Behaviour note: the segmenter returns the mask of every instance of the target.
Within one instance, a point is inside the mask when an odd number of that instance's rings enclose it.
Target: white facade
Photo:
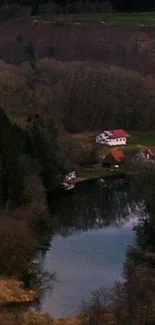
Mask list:
[[[65,181],[70,181],[76,178],[76,172],[74,171],[70,172],[65,176]]]
[[[110,132],[109,135],[107,130],[105,135],[105,133],[100,133],[96,138],[96,142],[101,144],[105,144],[110,146],[125,145],[126,145],[127,138],[126,137],[114,138],[110,138],[110,134],[111,136]]]
[[[125,145],[126,145],[126,138],[118,138],[114,139],[109,139],[107,140],[107,144],[110,146]]]

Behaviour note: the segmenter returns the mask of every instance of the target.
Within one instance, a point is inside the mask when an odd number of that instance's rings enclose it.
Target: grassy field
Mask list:
[[[128,140],[128,145],[138,145],[151,146],[155,146],[155,132],[137,132],[134,131],[130,132],[131,137]]]
[[[118,171],[113,171],[107,170],[101,167],[99,168],[94,168],[86,170],[82,172],[81,171],[80,177],[77,177],[76,182],[76,183],[80,183],[80,182],[92,179],[94,179],[102,177],[110,176],[118,173],[116,172]]]
[[[133,131],[129,131],[130,137],[127,142],[128,144],[128,146],[140,145],[149,146],[155,146],[155,132],[143,132]],[[91,147],[96,146],[95,140],[95,136],[101,132],[103,131],[94,132],[86,131],[87,132],[83,132],[72,135],[72,137],[79,141],[83,146],[87,147]],[[66,135],[66,138],[70,137],[68,136],[70,135]],[[102,147],[103,147],[103,145],[99,145]]]
[[[89,169],[86,171],[81,172],[81,173],[80,177],[77,177],[76,182],[76,183],[80,183],[85,181],[90,180],[96,179],[102,177],[116,176],[120,174],[122,172],[119,170],[113,170],[115,171],[108,170],[104,168],[100,167],[101,168],[93,168],[89,170]]]
[[[85,131],[87,132],[83,132],[71,135],[66,133],[65,135],[62,135],[63,139],[67,141],[70,138],[77,140],[86,151],[89,150],[97,150],[100,156],[104,156],[108,154],[110,150],[115,148],[117,147],[111,147],[96,143],[95,140],[95,136],[102,131],[95,132]],[[130,151],[130,150],[143,147],[147,147],[151,149],[154,155],[155,153],[155,132],[143,132],[129,131],[130,137],[127,142],[127,145],[121,148],[127,150],[125,151]],[[116,170],[112,171],[106,169],[101,166],[101,163],[97,163],[99,164],[95,165],[91,168],[83,169],[78,176],[75,183],[79,183],[88,180],[102,177],[111,176],[120,172],[120,170]]]
[[[109,25],[155,25],[155,12],[152,12],[148,13],[123,13],[103,14],[105,13],[97,14],[92,13],[82,14],[73,14],[59,15],[51,17],[43,17],[46,19],[50,19],[60,21],[65,21],[82,22],[86,21],[87,22],[99,22],[104,24],[105,23]]]

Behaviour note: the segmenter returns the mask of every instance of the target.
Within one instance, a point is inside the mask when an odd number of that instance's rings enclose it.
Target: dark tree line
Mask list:
[[[112,5],[114,9],[114,10],[118,11],[127,12],[132,12],[139,11],[137,12],[143,11],[145,12],[150,11],[154,11],[155,9],[155,1],[153,0],[119,0],[111,0]]]
[[[55,128],[51,120],[46,124],[38,114],[34,114],[27,119],[27,125],[25,130],[10,121],[2,108],[0,108],[0,118],[1,122],[0,139],[0,181],[0,203],[6,205],[9,201],[9,205],[20,205],[24,203],[26,198],[25,195],[25,186],[24,182],[25,172],[22,157],[28,156],[33,163],[34,161],[37,168],[39,177],[41,177],[43,184],[46,189],[53,186],[58,170],[56,159],[56,153],[57,149],[56,144],[56,133]]]
[[[51,119],[47,122],[38,114],[32,114],[27,120],[24,128],[18,125],[7,116],[3,108],[0,107],[0,245],[0,276],[14,276],[23,281],[27,287],[33,285],[36,287],[41,285],[43,280],[47,280],[47,274],[42,274],[38,264],[32,261],[40,246],[44,245],[44,237],[47,242],[47,228],[49,233],[50,225],[48,211],[46,204],[45,191],[54,184],[58,169],[56,159],[57,143],[55,127]]]
[[[82,0],[81,2],[83,8],[87,8],[88,9],[90,4],[91,5],[97,3],[99,7],[103,5],[104,10],[118,12],[143,12],[154,11],[155,9],[155,0],[127,0],[129,1],[123,0],[98,0],[100,1],[92,0]],[[68,4],[74,6],[75,3],[80,3],[80,1],[76,0],[23,0],[2,0],[0,3],[1,6],[11,5],[24,6],[31,6],[31,15],[35,15],[39,13],[39,6],[43,4],[52,3],[56,4],[57,5],[61,8],[63,13],[67,12],[66,11],[66,7]]]
[[[135,227],[136,239],[135,243],[128,248],[122,275],[124,281],[116,282],[112,288],[102,288],[93,293],[89,301],[83,303],[79,316],[80,321],[80,325],[100,325],[104,324],[109,325],[155,325],[155,275],[154,271],[155,263],[155,243],[154,239],[155,231],[154,221],[155,219],[154,196],[154,186],[155,182],[153,176],[155,172],[154,168],[152,168],[148,171],[141,169],[141,177],[135,177],[132,181],[132,190],[135,201],[138,205],[142,199],[144,206],[141,205],[141,214],[137,226]]]

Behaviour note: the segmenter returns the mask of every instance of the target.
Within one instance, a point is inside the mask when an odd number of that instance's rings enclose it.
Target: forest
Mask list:
[[[111,5],[111,7],[113,11],[124,12],[133,12],[137,11],[142,12],[154,11],[155,9],[155,5],[154,0],[136,0],[138,1],[130,0],[101,0],[100,2],[107,4],[105,5],[109,4],[109,9]],[[16,0],[8,0],[6,1],[1,1],[1,5],[11,4],[20,5],[32,5],[33,8],[33,6],[49,2],[46,0],[34,0],[36,1],[30,0],[24,0],[20,1]],[[73,3],[78,1],[73,0],[68,1],[66,0],[55,0],[56,5],[57,4],[61,6],[66,6],[68,2],[69,2]],[[83,0],[83,6],[85,2],[88,2],[85,0]],[[91,0],[90,0],[89,2],[96,2]],[[55,2],[54,1],[50,1],[53,2]]]
[[[0,62],[0,73],[2,77],[0,81],[0,87],[2,90],[0,94],[0,103],[10,117],[14,119],[19,125],[25,125],[26,120],[32,112],[37,114],[46,120],[50,117],[55,128],[60,135],[64,132],[74,133],[86,130],[97,130],[111,128],[119,128],[123,125],[124,128],[129,130],[150,131],[155,131],[155,114],[154,107],[155,103],[154,78],[150,76],[142,76],[138,72],[130,70],[126,70],[116,66],[107,65],[103,63],[84,62],[70,62],[66,63],[47,58],[38,61],[34,69],[29,66],[29,62],[25,63],[18,67]],[[31,122],[31,118],[27,122]]]
[[[81,62],[61,62],[48,58],[36,60],[32,54],[28,61],[18,66],[13,65],[2,62],[0,64],[0,106],[0,154],[1,158],[0,179],[1,206],[0,219],[0,237],[1,247],[0,251],[1,261],[0,276],[14,276],[25,284],[26,288],[39,288],[49,275],[41,273],[40,266],[34,263],[34,258],[39,248],[47,244],[47,229],[54,233],[53,221],[49,213],[46,195],[48,191],[55,187],[65,161],[68,159],[77,166],[84,165],[86,158],[86,149],[84,153],[78,142],[72,141],[72,134],[86,130],[94,131],[103,128],[124,126],[129,129],[154,132],[155,118],[154,107],[155,103],[154,80],[151,76],[141,76],[139,72],[127,70],[114,66],[109,66],[103,63]],[[130,249],[128,263],[124,270],[125,281],[123,285],[118,283],[109,292],[102,290],[96,293],[90,301],[83,306],[79,313],[78,321],[80,325],[120,324],[153,324],[154,318],[154,284],[152,276],[152,266],[154,262],[153,234],[150,230],[154,231],[154,210],[153,205],[154,169],[148,175],[143,171],[140,179],[135,179],[136,189],[134,193],[137,199],[141,195],[148,205],[149,212],[152,216],[146,236],[140,237],[144,230],[143,219],[141,227],[136,230],[139,235],[136,249]],[[71,140],[66,142],[63,134],[70,135]],[[23,316],[18,313],[20,325]],[[141,268],[141,260],[145,266]],[[145,188],[141,185],[146,182]],[[11,250],[14,254],[10,255]]]
[[[102,129],[115,128],[122,128],[142,132],[155,132],[155,125],[154,30],[149,29],[144,32],[141,27],[133,29],[123,27],[103,29],[99,27],[55,25],[50,27],[46,24],[37,25],[32,22],[11,21],[2,23],[0,29],[0,172],[0,277],[14,277],[23,282],[26,288],[40,288],[50,278],[50,274],[42,274],[39,263],[35,263],[35,258],[40,248],[46,246],[55,230],[53,224],[56,220],[50,215],[47,197],[48,193],[57,186],[66,161],[70,162],[77,170],[95,161],[94,152],[90,152],[89,148],[82,147],[80,142],[72,137],[75,133],[87,131],[92,132],[97,132]],[[137,245],[129,250],[127,263],[124,267],[124,284],[117,283],[109,292],[97,292],[90,301],[86,302],[80,311],[78,321],[80,325],[106,324],[153,325],[154,317],[154,228],[154,169],[149,174],[142,170],[141,179],[134,178],[136,200],[141,195],[151,216],[148,225],[143,218],[140,227],[136,229],[137,235]],[[154,2],[142,1],[115,1],[107,3],[111,11],[147,11],[154,10]],[[5,316],[5,324],[37,324],[35,319],[24,320],[24,316],[19,313],[11,318]],[[30,3],[33,13],[37,13],[39,2]],[[63,1],[58,3],[64,11],[67,3]],[[54,324],[52,320],[47,317],[47,324]]]
[[[43,12],[41,8],[46,8],[46,14],[57,14],[64,13],[62,14],[71,13],[86,13],[92,12],[97,13],[104,12],[102,13],[122,12],[126,13],[137,12],[151,12],[155,11],[155,5],[154,0],[98,0],[95,1],[91,0],[81,0],[83,1],[77,0],[53,0],[49,1],[45,0],[5,0],[0,3],[1,8],[0,13],[2,9],[4,14],[7,12],[7,6],[11,6],[10,11],[8,15],[11,15],[15,9],[29,6],[31,9],[31,16],[36,15]]]
[[[24,255],[19,252],[22,248],[11,240],[12,245],[16,247],[17,261],[14,256],[12,263],[5,258],[1,258],[4,264],[1,268],[2,274],[11,275],[15,273],[20,279],[26,276],[26,267],[24,263],[29,266],[29,258],[31,259],[40,236],[38,224],[42,224],[45,229],[49,219],[46,198],[46,192],[55,187],[58,183],[62,168],[67,160],[78,169],[95,160],[94,152],[82,147],[78,140],[73,140],[72,135],[79,132],[88,131],[97,131],[101,129],[120,128],[144,132],[155,132],[155,96],[153,71],[150,67],[150,74],[121,66],[98,61],[84,60],[71,60],[67,62],[50,57],[38,58],[35,44],[23,39],[22,34],[16,34],[16,45],[22,45],[27,55],[27,60],[17,65],[0,61],[0,121],[1,125],[0,148],[1,161],[0,176],[1,181],[0,186],[1,212],[2,216],[1,221],[1,238],[4,238],[3,244],[7,247],[5,243],[8,239],[5,233],[9,226],[11,238],[18,229],[25,227],[25,231],[19,231],[17,240],[21,241],[21,236],[25,236],[22,241],[30,251],[25,262],[18,258],[24,259]],[[140,56],[146,63],[150,56],[143,55],[137,48],[137,61]],[[22,268],[23,272],[17,267],[18,263]],[[26,237],[31,238],[25,242]],[[7,218],[4,216],[7,210]],[[33,239],[34,238],[34,251],[33,249]]]

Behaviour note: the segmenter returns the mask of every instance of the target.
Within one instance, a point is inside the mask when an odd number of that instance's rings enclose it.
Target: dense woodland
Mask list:
[[[0,87],[2,91],[0,94],[0,101],[1,107],[4,107],[8,115],[21,125],[25,125],[27,119],[31,113],[37,113],[45,119],[51,118],[55,128],[60,134],[65,131],[73,133],[86,130],[98,130],[108,128],[119,128],[123,126],[129,130],[149,131],[154,130],[155,120],[155,112],[154,107],[155,103],[154,78],[147,76],[143,77],[138,72],[124,69],[102,63],[76,62],[63,63],[49,58],[45,58],[37,62],[34,69],[27,63],[22,64],[20,68],[0,62],[0,73],[2,77],[0,81]],[[31,116],[28,122],[31,121]]]
[[[115,12],[145,12],[154,11],[155,9],[155,4],[154,0],[118,0],[102,0],[98,1],[86,0],[81,1],[73,0],[53,0],[49,1],[45,0],[4,0],[6,1],[1,1],[1,6],[12,5],[21,6],[19,7],[26,6],[31,6],[31,14],[34,15],[38,14],[40,11],[39,6],[43,4],[52,4],[53,12],[56,13],[60,13],[59,6],[62,10],[62,13],[70,12],[74,13],[79,12]],[[58,6],[56,8],[54,4]],[[49,11],[49,13],[53,13],[51,12]]]
[[[72,32],[67,27],[61,26],[56,30],[45,26],[16,22],[11,22],[1,31],[0,56],[4,61],[0,61],[0,239],[0,276],[14,276],[23,281],[26,287],[41,287],[43,282],[48,278],[49,274],[42,274],[39,264],[33,262],[39,249],[47,245],[58,223],[50,213],[47,201],[47,193],[57,185],[66,162],[69,161],[77,170],[84,166],[97,162],[95,152],[88,148],[83,147],[79,141],[72,138],[73,133],[89,130],[97,132],[101,129],[110,128],[124,128],[128,130],[147,131],[155,132],[155,99],[154,58],[154,36],[153,32],[147,34],[139,30],[132,32],[127,28],[119,28],[114,31],[107,29],[104,33],[105,40],[102,44],[103,31],[80,26],[78,30],[71,26]],[[149,173],[142,172],[141,179],[134,179],[134,197],[137,201],[141,199],[145,201],[146,212],[151,216],[148,222],[145,217],[140,220],[139,227],[135,230],[137,234],[137,244],[129,250],[126,264],[124,268],[124,284],[117,283],[108,293],[103,290],[95,295],[93,299],[82,307],[80,314],[80,325],[106,324],[153,325],[155,321],[154,312],[155,308],[154,265],[154,233],[155,229],[154,190],[154,169]],[[107,10],[116,11],[153,10],[154,3],[141,1],[133,1],[106,2]],[[32,2],[32,13],[37,13],[39,2]],[[57,3],[65,14],[67,2]],[[67,212],[67,217],[71,219],[74,227],[75,220]],[[65,214],[59,218],[66,224]],[[69,34],[70,43],[66,47],[66,40]],[[87,2],[83,1],[83,7]],[[120,34],[122,38],[118,41]]]
[[[123,127],[129,130],[155,131],[155,103],[154,78],[150,76],[145,76],[133,70],[129,70],[99,62],[85,62],[75,61],[67,63],[50,58],[37,59],[35,49],[32,43],[27,43],[28,61],[16,66],[0,61],[0,115],[1,124],[0,133],[0,144],[1,166],[0,170],[1,228],[1,234],[2,242],[1,247],[6,248],[1,250],[1,275],[16,275],[30,285],[31,278],[29,274],[30,262],[36,252],[36,248],[44,242],[43,233],[49,223],[49,213],[45,194],[56,185],[67,160],[77,168],[97,162],[95,152],[81,146],[80,142],[61,136],[87,130],[94,131],[105,128],[116,128]],[[11,258],[8,250],[17,251]],[[16,42],[22,42],[21,35]],[[26,254],[21,254],[25,248]],[[23,246],[17,244],[23,242]]]
[[[89,301],[84,301],[77,313],[76,319],[72,318],[67,320],[63,319],[55,321],[47,317],[37,315],[25,314],[19,310],[7,312],[7,308],[0,312],[0,319],[4,320],[4,325],[15,324],[34,324],[61,325],[118,325],[155,325],[155,285],[154,274],[155,260],[154,237],[155,231],[154,212],[154,185],[155,187],[154,169],[148,171],[141,169],[141,178],[135,176],[132,181],[128,190],[124,192],[120,191],[121,199],[111,210],[111,195],[115,194],[109,192],[109,209],[107,199],[106,204],[106,208],[103,201],[104,209],[110,212],[110,216],[115,223],[119,221],[115,217],[120,218],[120,223],[124,221],[125,216],[125,208],[130,208],[133,213],[139,208],[138,203],[141,207],[141,213],[138,224],[135,228],[136,236],[136,242],[128,249],[126,258],[123,269],[123,282],[116,282],[112,288],[102,288],[102,283],[100,289],[93,293]],[[56,221],[62,228],[62,235],[66,235],[65,229],[68,230],[67,235],[71,234],[78,225],[80,229],[87,229],[93,227],[96,218],[92,213],[91,220],[89,215],[92,206],[92,212],[97,211],[94,207],[98,208],[97,193],[95,197],[95,192],[92,187],[92,192],[90,197],[85,195],[81,201],[81,195],[78,199],[80,205],[85,204],[86,214],[80,214],[80,223],[77,222],[77,218],[73,219],[72,210],[68,216],[69,208],[62,216],[58,216]],[[7,247],[7,241],[14,243],[16,237],[23,241],[23,246],[18,242],[15,247],[20,246],[21,252],[26,251],[28,255],[32,254],[34,247],[30,247],[30,240],[34,245],[34,241],[30,235],[30,229],[27,233],[24,228],[19,228],[20,220],[15,215],[11,217],[13,221],[10,225],[13,229],[9,232],[9,236],[7,240],[5,239],[5,231],[3,238],[4,243],[1,248],[1,250]],[[36,273],[29,273],[29,280],[32,276],[35,281],[39,271],[31,267],[31,271]],[[23,270],[20,265],[21,259],[18,260],[16,269],[14,264],[15,271]],[[109,218],[105,216],[102,221],[105,227],[108,226]],[[21,232],[18,238],[16,230],[24,230],[24,237]],[[11,238],[10,235],[14,229],[14,223],[16,223],[15,231]],[[79,216],[80,206],[77,206],[77,216]],[[9,260],[12,266],[12,259]],[[8,261],[4,260],[7,266]],[[142,209],[142,201],[144,209]],[[7,229],[7,237],[8,235],[8,227]],[[25,261],[24,256],[22,262]],[[114,216],[111,212],[114,211]],[[27,240],[27,245],[24,244]],[[13,243],[12,248],[14,249]]]

